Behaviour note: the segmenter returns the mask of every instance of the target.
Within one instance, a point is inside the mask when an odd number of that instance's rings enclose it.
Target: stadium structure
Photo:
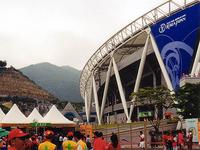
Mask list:
[[[81,95],[84,99],[87,122],[89,122],[91,106],[93,102],[95,105],[98,122],[100,124],[112,119],[116,118],[122,122],[129,122],[140,119],[142,112],[147,112],[146,108],[142,106],[135,106],[135,100],[130,98],[132,91],[137,92],[139,88],[148,87],[156,87],[161,85],[166,87],[171,91],[175,91],[180,85],[181,77],[187,74],[193,77],[199,75],[200,61],[200,0],[173,0],[175,1],[170,0],[162,4],[130,23],[110,38],[100,47],[96,51],[87,62],[82,71],[80,79],[80,89]]]

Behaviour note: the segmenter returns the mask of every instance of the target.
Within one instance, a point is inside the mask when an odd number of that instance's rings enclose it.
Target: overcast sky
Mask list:
[[[1,60],[6,60],[9,66],[11,65],[18,69],[29,65],[44,62],[48,62],[60,66],[68,65],[81,70],[87,61],[96,50],[109,38],[118,31],[129,23],[160,4],[167,0],[0,0],[0,51]]]

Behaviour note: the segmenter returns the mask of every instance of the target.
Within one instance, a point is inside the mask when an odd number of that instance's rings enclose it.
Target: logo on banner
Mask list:
[[[159,33],[163,33],[167,30],[168,30],[173,27],[176,27],[181,23],[185,21],[186,21],[186,14],[183,15],[172,20],[166,23],[162,23],[159,28]]]
[[[192,56],[193,54],[193,50],[190,46],[185,43],[181,41],[172,41],[164,46],[161,52],[161,55],[166,66],[166,68],[171,78],[172,83],[174,88],[175,88],[179,85],[180,77],[180,73],[181,75],[183,68],[182,70],[183,64],[181,63],[185,60],[181,59],[183,58],[181,54],[184,52],[187,55]]]

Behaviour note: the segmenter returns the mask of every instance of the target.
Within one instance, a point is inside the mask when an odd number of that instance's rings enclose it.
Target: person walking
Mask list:
[[[90,137],[88,134],[86,137],[86,143],[88,150],[93,150]]]
[[[145,138],[144,140],[145,137],[142,131],[140,131],[140,135],[139,136],[140,138],[139,147],[143,150],[145,149]]]
[[[188,150],[192,150],[193,139],[193,135],[192,131],[189,131],[188,133],[187,140]]]
[[[45,131],[44,136],[45,138],[44,143],[43,141],[40,145],[39,143],[38,150],[57,150],[57,149],[56,145],[51,142],[53,138],[54,134],[54,132],[50,130],[46,130],[48,131]]]
[[[74,134],[74,138],[77,143],[77,150],[87,150],[87,146],[85,142],[83,140],[83,136],[80,131],[76,131]]]
[[[116,134],[112,133],[112,134],[110,138],[111,142],[108,146],[108,150],[121,150],[121,147],[119,143],[118,138]]]
[[[179,150],[183,150],[182,149],[184,146],[184,136],[182,131],[180,130],[178,133],[178,139],[177,137]]]
[[[24,132],[20,129],[13,129],[13,131],[12,129],[8,135],[8,139],[9,143],[8,150],[26,150],[28,146],[28,144],[29,134]]]
[[[155,148],[155,144],[156,145],[155,143],[156,142],[155,138],[156,140],[154,131],[150,131],[149,134],[151,138],[151,148]]]
[[[172,141],[173,150],[177,150],[177,137],[175,133],[173,136],[173,143]]]
[[[68,132],[67,136],[67,140],[63,142],[62,146],[63,150],[76,150],[77,148],[77,143],[73,141],[73,132]]]
[[[167,150],[173,150],[173,145],[172,147],[173,139],[172,131],[169,131],[167,141]]]
[[[164,133],[162,136],[163,146],[163,150],[167,150],[167,136],[165,132]]]
[[[87,135],[86,138],[86,142],[90,142],[91,144],[91,140],[89,135]]]
[[[37,138],[34,134],[31,138],[30,146],[30,150],[37,150],[38,148],[39,143],[38,142]]]
[[[94,142],[93,146],[94,144],[94,150],[106,150],[106,146],[107,146],[106,142],[103,137],[103,133],[101,132],[95,132],[95,137]]]

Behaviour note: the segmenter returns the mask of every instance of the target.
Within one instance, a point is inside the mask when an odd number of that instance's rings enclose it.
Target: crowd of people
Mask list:
[[[180,131],[172,132],[167,132],[163,134],[163,138],[164,150],[178,150],[176,149],[182,150],[187,144],[187,149],[190,150],[192,150],[193,139],[193,135],[192,131],[188,131],[187,137],[185,134],[182,130],[178,130]]]
[[[74,132],[70,131],[66,133],[66,136],[62,137],[61,134],[58,138],[58,140],[55,140],[57,134],[52,131],[53,130],[45,130],[42,136],[36,134],[32,135],[23,131],[22,130],[17,128],[13,129],[9,132],[4,129],[0,128],[0,150],[121,150],[121,147],[118,141],[118,138],[116,134],[112,133],[111,137],[110,138],[110,142],[108,142],[104,139],[103,134],[104,133],[95,131],[94,133],[94,137],[91,139],[89,135],[85,136],[80,131],[76,131]]]
[[[51,130],[45,130],[42,134],[38,135],[38,134],[27,133],[17,128],[13,129],[9,132],[4,129],[0,128],[0,150],[121,150],[121,146],[119,141],[117,135],[113,133],[110,137],[110,142],[107,142],[104,138],[102,132],[95,131],[93,134],[95,136],[91,137],[92,136],[82,134],[80,131],[74,131],[76,132],[69,131],[65,133],[61,134]],[[175,132],[165,132],[162,136],[162,143],[164,147],[164,150],[178,150],[176,149],[182,150],[187,145],[187,150],[192,150],[192,146],[193,134],[190,130],[186,137],[185,132],[181,131]],[[140,130],[139,140],[140,138],[139,147],[143,150],[145,149],[145,138],[144,133]],[[151,146],[154,150],[160,143],[151,139]]]

